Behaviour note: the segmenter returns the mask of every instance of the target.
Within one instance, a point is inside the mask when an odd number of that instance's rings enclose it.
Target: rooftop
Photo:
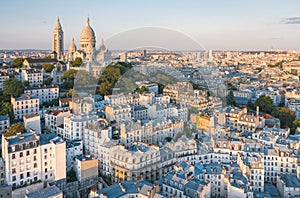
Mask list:
[[[4,121],[9,119],[8,115],[0,115],[0,121]]]
[[[45,198],[52,197],[60,195],[62,195],[62,191],[57,187],[54,185],[55,186],[51,186],[34,192],[30,193],[25,196],[28,198]]]
[[[56,134],[41,134],[40,137],[40,143],[41,145],[48,144],[52,141],[55,144],[63,142],[62,138],[58,137]]]
[[[76,156],[76,160],[77,159],[80,161],[87,161],[97,159],[93,156],[88,154],[86,155],[82,155]]]
[[[17,134],[16,136],[8,137],[7,138],[9,145],[21,144],[22,143],[34,141],[39,139],[37,138],[36,134],[28,132],[25,133],[21,134]]]
[[[58,88],[60,87],[57,85],[47,85],[49,86],[45,85],[43,86],[38,86],[30,87],[26,87],[24,91],[29,90],[43,89]]]
[[[296,174],[281,174],[280,179],[285,183],[286,187],[299,188],[300,188],[300,180],[298,179]]]
[[[24,115],[23,117],[27,119],[37,117],[41,117],[37,114],[30,114],[28,115]]]
[[[29,58],[27,59],[26,59],[28,63],[32,64],[37,63],[55,63],[59,61],[56,59],[45,59],[47,58],[43,59],[33,59]]]
[[[142,192],[140,193],[143,193],[144,187],[145,186],[149,188],[154,186],[155,185],[151,183],[146,181],[123,181],[123,182],[115,184],[99,190],[98,192],[99,196],[101,194],[105,195],[110,198],[117,198],[123,196],[127,194],[135,194],[139,193],[139,188],[138,190],[139,186]]]
[[[17,101],[26,100],[34,99],[38,99],[38,97],[36,96],[31,95],[27,94],[24,94],[22,95],[19,97],[14,99]]]

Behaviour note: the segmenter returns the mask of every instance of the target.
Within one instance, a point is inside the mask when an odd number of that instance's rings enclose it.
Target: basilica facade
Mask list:
[[[55,27],[54,28],[52,36],[52,50],[51,57],[60,60],[74,61],[77,58],[82,58],[83,62],[88,64],[94,62],[92,63],[97,63],[101,65],[108,65],[112,60],[110,51],[106,47],[102,38],[100,46],[98,50],[96,48],[96,38],[95,33],[93,29],[90,25],[90,20],[88,16],[86,20],[86,25],[83,29],[80,36],[79,45],[79,50],[77,47],[73,38],[68,51],[65,54],[64,47],[64,33],[61,26],[59,18],[57,18]]]

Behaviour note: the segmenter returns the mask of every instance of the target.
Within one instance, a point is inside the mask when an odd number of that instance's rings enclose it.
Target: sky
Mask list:
[[[163,47],[179,49],[182,45],[185,49],[188,38],[203,48],[215,50],[268,50],[272,49],[287,50],[300,50],[300,0],[180,0],[153,0],[149,1],[135,0],[91,0],[87,1],[81,0],[45,0],[41,1],[27,0],[10,0],[1,2],[0,11],[0,49],[51,49],[51,38],[56,19],[59,16],[64,33],[65,50],[69,48],[73,36],[78,47],[81,30],[85,27],[86,16],[90,16],[90,23],[96,34],[97,47],[103,37],[109,49],[121,49],[138,47],[142,45],[151,46],[164,41]],[[149,27],[153,27],[152,31],[148,31]],[[170,36],[165,35],[172,31]],[[178,37],[178,33],[183,37]],[[176,42],[176,47],[172,46]]]

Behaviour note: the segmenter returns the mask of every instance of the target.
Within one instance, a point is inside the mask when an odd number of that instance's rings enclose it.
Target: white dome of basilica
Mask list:
[[[86,23],[86,27],[83,29],[80,37],[80,41],[90,41],[95,42],[95,35],[94,31],[91,27],[89,23],[89,17],[87,17]]]
[[[72,38],[72,42],[69,48],[69,52],[73,53],[77,51],[77,48],[74,42],[74,38]]]

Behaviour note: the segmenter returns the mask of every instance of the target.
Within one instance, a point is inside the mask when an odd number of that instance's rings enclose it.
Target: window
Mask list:
[[[12,159],[15,159],[15,154],[12,154]]]
[[[30,155],[30,151],[28,151],[30,150],[26,151],[26,154],[27,156]]]
[[[23,157],[23,152],[20,152],[19,156],[22,157]]]
[[[37,168],[37,163],[34,163],[34,168]]]

